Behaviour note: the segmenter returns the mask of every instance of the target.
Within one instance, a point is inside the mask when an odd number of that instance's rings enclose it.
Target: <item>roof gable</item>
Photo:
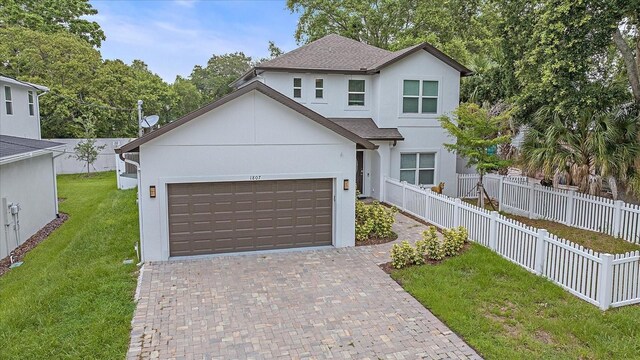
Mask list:
[[[280,93],[264,84],[260,82],[254,82],[244,87],[187,115],[175,121],[163,126],[159,129],[146,134],[138,139],[134,140],[115,150],[118,153],[134,152],[139,151],[139,146],[168,132],[205,114],[252,91],[257,91],[291,109],[301,114],[311,120],[346,138],[367,149],[372,149],[376,146],[369,141],[340,126],[328,119]]]

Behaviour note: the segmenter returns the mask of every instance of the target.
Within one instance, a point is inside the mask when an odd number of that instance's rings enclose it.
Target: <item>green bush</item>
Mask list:
[[[436,229],[434,226],[430,226],[428,231],[423,231],[423,238],[417,241],[416,244],[417,251],[424,256],[431,260],[440,260],[444,258],[445,254],[444,250],[443,245],[438,238]]]
[[[394,244],[391,250],[390,256],[392,260],[392,264],[394,268],[399,269],[412,265],[419,265],[424,263],[422,255],[416,251],[416,248],[412,247],[409,243],[405,240],[398,244]]]
[[[467,230],[463,227],[459,227],[457,228],[447,229],[443,229],[442,233],[444,237],[442,244],[443,251],[445,256],[453,256],[457,255],[467,241],[468,239],[468,234]]]
[[[396,207],[388,208],[378,202],[374,202],[368,205],[359,200],[356,200],[356,217],[355,221],[356,233],[356,238],[359,242],[367,239],[371,236],[375,236],[381,238],[388,238],[393,236],[392,226],[395,221],[395,214],[397,211]]]

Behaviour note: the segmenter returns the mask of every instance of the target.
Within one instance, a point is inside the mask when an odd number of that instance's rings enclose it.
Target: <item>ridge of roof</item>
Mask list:
[[[43,91],[47,91],[51,90],[48,87],[41,85],[28,82],[19,80],[11,77],[0,75],[0,81],[22,86],[35,88],[35,89]]]
[[[227,103],[243,95],[255,90],[265,95],[323,126],[367,149],[375,149],[376,145],[352,132],[344,128],[316,112],[302,105],[259,81],[255,81],[241,88],[186,115],[181,118],[163,126],[156,130],[148,133],[116,149],[115,152],[119,154],[130,152],[134,152],[139,149],[139,146],[178,127]]]

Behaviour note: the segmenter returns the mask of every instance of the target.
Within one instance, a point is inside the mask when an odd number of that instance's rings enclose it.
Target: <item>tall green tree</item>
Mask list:
[[[501,132],[510,117],[507,111],[497,114],[491,114],[489,110],[472,103],[463,103],[454,111],[452,116],[443,115],[439,120],[441,125],[456,142],[443,144],[448,150],[456,153],[467,160],[467,166],[476,168],[479,175],[479,180],[477,186],[479,207],[484,207],[485,192],[483,185],[484,175],[489,171],[500,169],[508,166],[511,161],[501,158],[497,153],[497,146],[511,142],[511,136]]]
[[[46,33],[63,32],[68,32],[86,41],[90,44],[99,47],[106,37],[98,23],[87,19],[88,16],[97,14],[97,10],[92,7],[88,0],[3,0],[0,6],[0,26],[19,26]]]
[[[206,66],[196,65],[191,74],[190,78],[193,83],[201,93],[205,102],[213,101],[224,96],[233,90],[229,85],[247,71],[249,70],[252,64],[251,58],[240,52],[233,53],[220,55],[213,55],[208,61]]]
[[[171,86],[172,100],[169,118],[171,120],[176,119],[184,115],[197,109],[203,105],[203,98],[202,93],[200,93],[195,85],[188,79],[177,76],[174,82]]]

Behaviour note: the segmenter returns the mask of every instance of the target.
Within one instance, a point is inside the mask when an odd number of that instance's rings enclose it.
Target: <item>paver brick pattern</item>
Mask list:
[[[480,359],[480,356],[389,277],[376,265],[388,261],[389,243],[376,246],[214,257],[205,259],[151,263],[145,265],[139,291],[139,300],[134,317],[130,348],[127,357],[131,359],[416,359]],[[395,229],[401,239],[417,240],[424,226],[398,213]]]

